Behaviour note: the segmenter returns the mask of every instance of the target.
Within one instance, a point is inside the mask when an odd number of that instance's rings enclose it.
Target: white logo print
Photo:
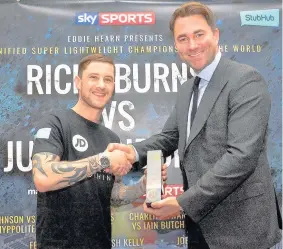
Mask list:
[[[77,151],[82,152],[86,151],[88,148],[88,144],[87,140],[83,137],[79,135],[74,135],[72,139],[72,143],[74,147]]]
[[[35,138],[49,139],[51,131],[51,128],[42,128],[38,130],[35,136]]]

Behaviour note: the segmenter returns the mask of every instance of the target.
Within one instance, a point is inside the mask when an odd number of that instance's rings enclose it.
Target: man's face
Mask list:
[[[82,101],[89,106],[98,110],[102,110],[111,98],[113,94],[114,90],[114,66],[109,63],[103,62],[91,62],[82,73],[82,77],[80,79],[77,75],[76,81],[76,85],[79,91],[79,96]]]
[[[186,17],[180,17],[176,19],[174,29],[174,37],[175,45],[178,51],[180,58],[196,71],[199,72],[213,61],[218,51],[219,29],[212,30],[208,24],[203,16],[199,15],[193,15]]]

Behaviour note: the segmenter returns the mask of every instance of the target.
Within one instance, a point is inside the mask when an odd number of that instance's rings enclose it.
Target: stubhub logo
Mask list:
[[[241,26],[248,25],[262,26],[279,27],[280,18],[279,9],[268,9],[266,10],[262,10],[244,11],[240,12],[241,20]]]
[[[155,13],[153,12],[101,12],[97,13],[93,12],[82,12],[76,14],[76,19],[75,23],[79,25],[151,25],[155,24]]]

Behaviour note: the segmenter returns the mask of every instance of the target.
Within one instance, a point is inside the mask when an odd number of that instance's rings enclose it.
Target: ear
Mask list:
[[[178,51],[175,41],[174,43],[174,47],[176,52],[178,52]]]
[[[213,32],[214,37],[216,42],[218,43],[219,41],[219,30],[217,27]]]
[[[81,80],[79,76],[75,76],[75,78],[74,79],[76,88],[79,90],[81,89]]]

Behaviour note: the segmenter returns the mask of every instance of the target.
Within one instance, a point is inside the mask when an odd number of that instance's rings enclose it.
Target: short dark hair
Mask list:
[[[114,75],[115,73],[115,65],[113,59],[111,57],[105,56],[106,55],[95,53],[97,54],[92,54],[85,57],[81,59],[81,60],[78,67],[78,75],[81,79],[84,70],[85,70],[88,65],[92,62],[101,62],[108,63],[112,65],[113,65],[114,69]]]
[[[214,14],[211,9],[207,6],[198,2],[189,2],[182,5],[178,8],[176,9],[172,15],[170,20],[169,27],[172,33],[174,33],[174,28],[176,19],[180,17],[186,17],[194,15],[201,15],[206,19],[207,23],[211,28],[213,30],[217,29],[216,28],[215,18]]]

